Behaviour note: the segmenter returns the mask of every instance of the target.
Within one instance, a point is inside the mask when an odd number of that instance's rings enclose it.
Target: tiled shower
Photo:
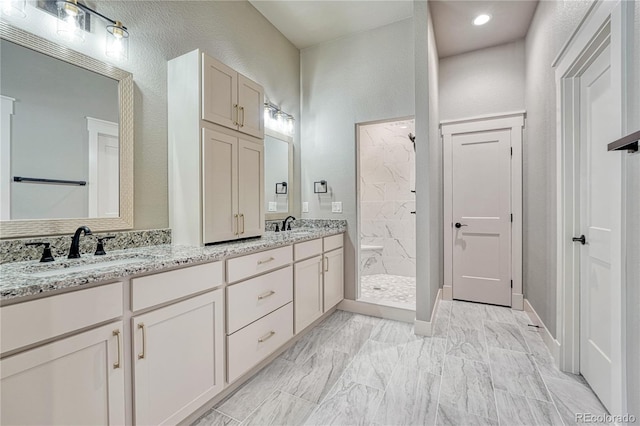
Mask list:
[[[415,152],[410,136],[415,132],[413,119],[401,120],[359,125],[359,178],[360,254],[360,300],[370,302],[411,309],[415,309],[415,272],[416,268],[415,245]]]

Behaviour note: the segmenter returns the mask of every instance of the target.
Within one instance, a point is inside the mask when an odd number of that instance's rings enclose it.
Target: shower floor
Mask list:
[[[360,301],[361,301],[402,308],[415,310],[416,300],[416,281],[415,277],[409,277],[385,274],[375,274],[371,275],[361,276]]]

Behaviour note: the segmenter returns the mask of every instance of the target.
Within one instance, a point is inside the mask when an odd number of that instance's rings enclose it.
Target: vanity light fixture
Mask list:
[[[264,107],[264,114],[265,128],[268,128],[284,134],[290,136],[294,135],[294,123],[295,119],[292,115],[282,111],[279,107],[274,104],[269,102],[265,102]]]
[[[105,54],[110,57],[121,60],[126,60],[128,57],[129,33],[126,27],[119,21],[114,20],[75,0],[57,0],[58,22],[58,34],[64,38],[71,41],[84,41],[86,28],[85,23],[85,17],[87,13],[98,17],[110,24],[106,26],[106,49]]]
[[[475,26],[479,26],[483,25],[487,23],[491,20],[491,16],[487,14],[480,14],[474,19],[473,23]]]
[[[23,18],[26,17],[25,9],[26,5],[26,0],[2,0],[2,14],[8,16],[15,16]]]
[[[106,55],[119,60],[124,60],[128,59],[128,40],[129,34],[120,21],[116,21],[113,25],[108,25],[106,28],[107,32],[106,39]]]

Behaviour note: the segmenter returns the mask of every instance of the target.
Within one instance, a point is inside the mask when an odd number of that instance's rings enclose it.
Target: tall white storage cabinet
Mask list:
[[[172,240],[177,244],[200,245],[262,235],[264,226],[264,129],[263,112],[264,92],[261,86],[199,50],[195,50],[168,62],[168,113],[170,225],[172,229]]]

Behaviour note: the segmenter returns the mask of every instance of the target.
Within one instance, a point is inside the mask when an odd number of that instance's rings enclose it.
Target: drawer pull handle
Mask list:
[[[275,294],[276,292],[272,290],[269,291],[264,293],[258,296],[258,300],[266,299],[267,298]]]
[[[276,333],[275,331],[271,331],[264,336],[258,339],[258,342],[261,343],[265,342],[266,341],[275,335]]]
[[[117,337],[117,360],[113,365],[113,369],[117,369],[121,367],[121,333],[119,329],[115,329],[117,330],[113,330],[113,336]]]
[[[236,117],[233,123],[234,126],[238,126],[240,124],[239,121],[239,108],[238,104],[234,104],[235,113]]]
[[[239,225],[238,221],[239,215],[237,214],[234,215],[235,223],[235,228],[234,235],[239,235]]]
[[[240,127],[244,127],[245,117],[244,107],[242,106],[241,105],[240,110],[242,114],[242,118],[240,123]]]
[[[242,220],[242,232],[241,230],[240,234],[244,234],[245,232],[245,223],[244,214],[241,214],[239,215]]]
[[[261,260],[258,261],[257,264],[260,265],[268,263],[276,259],[273,257],[269,257],[269,258]]]
[[[146,327],[144,323],[139,323],[137,328],[142,330],[142,352],[138,354],[138,359],[144,359],[146,355]]]
[[[329,270],[329,261],[328,257],[325,256],[323,259],[323,262],[325,266],[324,269],[325,272],[328,272]]]

